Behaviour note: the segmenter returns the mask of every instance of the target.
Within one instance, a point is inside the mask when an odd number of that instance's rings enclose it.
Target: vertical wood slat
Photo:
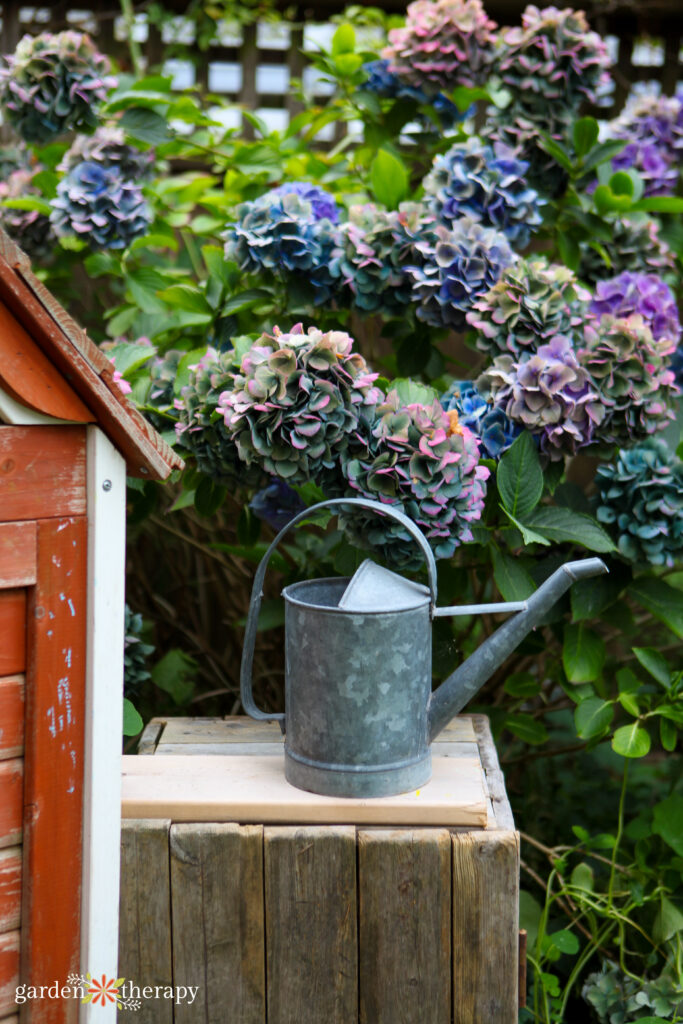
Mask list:
[[[197,986],[199,991],[193,1003],[181,1002],[175,1008],[174,1024],[192,1024],[199,1020],[212,1024],[265,1024],[265,970],[263,880],[263,826],[212,823],[208,824],[173,824],[170,834],[173,946],[173,972],[176,985]]]
[[[21,848],[17,846],[6,849],[0,850],[0,933],[18,929],[20,925],[21,909]]]
[[[254,111],[257,107],[256,72],[258,57],[256,26],[252,24],[243,26],[243,41],[240,55],[242,67],[242,87],[239,98],[240,102],[247,110]],[[254,131],[253,126],[247,119],[243,119],[242,126],[242,134],[244,138],[250,140],[254,138]]]
[[[24,737],[24,675],[13,675],[0,679],[0,761],[12,758],[20,757],[23,753]]]
[[[402,830],[361,830],[358,835],[358,859],[360,978],[360,1024],[451,1024],[451,835],[447,829]]]
[[[16,988],[19,983],[20,941],[20,934],[17,930],[0,935],[0,1018],[15,1011],[17,1005],[15,1000]]]
[[[7,676],[24,671],[26,664],[26,606],[27,598],[25,589],[11,589],[9,590],[0,590],[0,676]]]
[[[514,831],[472,832],[453,833],[453,1024],[482,1024],[485,1020],[502,1024],[518,1024],[518,909],[519,887],[519,836]]]
[[[354,826],[269,827],[264,828],[264,851],[266,930],[267,1024],[301,1024],[306,1021],[328,1024],[345,1024],[357,1020],[358,996],[356,879],[356,835]]]
[[[170,820],[141,820],[122,821],[119,953],[118,974],[140,987],[157,985],[168,986],[173,984],[171,930],[169,846]],[[140,1008],[134,1015],[138,1024],[173,1024],[173,1002],[165,999],[144,999]]]

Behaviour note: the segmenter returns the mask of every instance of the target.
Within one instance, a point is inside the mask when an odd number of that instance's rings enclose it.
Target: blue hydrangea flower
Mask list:
[[[496,459],[509,447],[520,433],[522,428],[507,418],[503,409],[496,407],[481,395],[473,382],[468,380],[454,382],[440,399],[442,407],[448,412],[454,410],[458,413],[459,422],[470,429],[480,440],[486,456]]]
[[[123,179],[119,169],[85,161],[77,166],[57,185],[57,195],[51,202],[52,211],[50,217],[54,230],[58,237],[76,236],[88,242],[94,249],[122,249],[130,245],[133,240],[146,234],[151,220],[151,213],[139,186],[131,181]]]
[[[304,510],[306,506],[296,491],[283,480],[273,478],[270,484],[256,493],[248,506],[259,519],[271,526],[274,531],[279,532],[300,512]]]
[[[431,96],[421,88],[409,82],[402,77],[389,70],[389,60],[383,59],[364,64],[363,69],[368,75],[368,79],[362,88],[388,99],[403,99],[410,100],[418,104],[432,107],[438,115],[444,127],[451,127],[472,115],[474,111],[474,106],[463,112],[441,91]]]
[[[320,187],[307,182],[287,182],[272,190],[268,194],[272,196],[283,196],[289,194],[297,194],[311,204],[313,215],[317,221],[325,219],[336,225],[339,220],[339,210],[333,195]]]
[[[528,244],[532,228],[541,223],[540,209],[543,203],[535,189],[530,187],[524,177],[530,164],[517,158],[513,151],[502,145],[490,146],[473,137],[462,143],[457,143],[444,154],[436,157],[431,171],[424,180],[426,200],[440,222],[450,227],[465,214],[502,232],[514,246],[522,248]]]
[[[326,303],[332,297],[336,284],[329,270],[330,257],[335,243],[335,227],[327,217],[318,220],[312,202],[295,192],[281,193],[276,189],[238,207],[236,221],[228,226],[225,235],[225,255],[228,260],[235,261],[244,273],[253,273],[265,270],[284,280],[295,278],[299,283],[306,282],[312,287],[314,304]]]
[[[416,313],[418,318],[433,326],[463,330],[466,326],[466,314],[471,309],[476,298],[486,292],[496,283],[503,271],[516,260],[505,236],[494,229],[483,225],[469,217],[464,217],[455,222],[451,231],[444,226],[438,226],[430,237],[415,247],[421,263],[405,268],[413,282],[413,290],[418,307]]]

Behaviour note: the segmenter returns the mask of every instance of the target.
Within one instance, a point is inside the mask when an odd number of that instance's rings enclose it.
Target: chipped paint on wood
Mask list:
[[[21,848],[17,846],[11,848],[0,850],[0,934],[19,928],[20,924],[21,889]]]
[[[45,978],[59,979],[79,970],[83,770],[86,619],[87,521],[84,516],[58,520],[45,520],[38,523],[38,580],[29,602],[29,652],[27,679],[25,759],[26,767],[24,826],[24,886],[22,910],[23,979],[28,984],[41,984]],[[69,1001],[60,1001],[42,1008],[41,1024],[70,1024],[77,1019],[78,1005]]]
[[[85,514],[86,432],[84,427],[57,426],[31,427],[0,426],[0,513],[5,521]]]
[[[9,590],[0,590],[0,636],[2,640],[0,644],[0,677],[23,672],[26,662],[26,589],[11,589]]]
[[[36,523],[32,522],[8,523],[0,523],[0,588],[22,587],[33,585],[36,579]]]
[[[23,755],[24,732],[24,675],[14,675],[0,679],[0,760],[5,760]]]
[[[16,1008],[15,994],[19,979],[20,939],[20,934],[17,930],[0,935],[0,1018],[10,1013]]]
[[[8,760],[0,761],[0,848],[11,847],[21,842],[22,834],[23,763],[23,758],[15,758]]]

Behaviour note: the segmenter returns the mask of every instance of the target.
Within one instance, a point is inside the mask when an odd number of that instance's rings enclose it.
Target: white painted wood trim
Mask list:
[[[0,387],[0,421],[12,425],[51,425],[62,424],[70,422],[54,418],[34,410],[18,402]]]
[[[88,577],[83,868],[81,915],[81,973],[117,978],[120,857],[121,756],[123,701],[123,662],[124,650],[126,469],[124,459],[97,426],[87,426]],[[87,1004],[80,1007],[79,1024],[113,1024],[117,1020],[115,1004],[104,1007]]]

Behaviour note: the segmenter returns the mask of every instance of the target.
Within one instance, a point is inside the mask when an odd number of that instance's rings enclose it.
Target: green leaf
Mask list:
[[[536,944],[539,926],[542,914],[542,908],[536,899],[528,892],[522,889],[519,893],[519,927],[527,931],[527,940],[529,950],[533,950]]]
[[[370,166],[370,184],[375,199],[391,210],[397,208],[399,203],[405,198],[408,192],[408,174],[405,166],[401,160],[387,151],[380,149]]]
[[[673,794],[666,799],[655,805],[653,817],[653,832],[661,837],[679,856],[683,856],[683,795]]]
[[[615,195],[622,196],[626,196],[632,199],[634,192],[634,182],[628,173],[624,171],[617,171],[609,177],[608,187]]]
[[[630,596],[669,628],[678,638],[683,639],[683,593],[662,580],[654,577],[644,576],[634,581],[628,589]]]
[[[641,710],[637,699],[632,692],[624,691],[619,694],[618,699],[620,704],[628,714],[635,718],[639,717],[641,713]]]
[[[573,171],[573,166],[571,158],[567,151],[546,133],[542,132],[538,132],[541,147],[562,167],[569,172]]]
[[[188,351],[179,361],[173,386],[174,394],[179,395],[183,387],[188,384],[191,371],[191,367],[195,366],[207,354],[207,349],[204,347]]]
[[[597,618],[599,614],[615,602],[624,586],[623,581],[610,574],[577,581],[573,584],[570,591],[572,617],[575,622]]]
[[[576,271],[579,266],[581,258],[581,249],[578,240],[571,234],[565,231],[558,230],[557,235],[557,243],[561,258],[566,265],[572,270]]]
[[[562,954],[575,955],[579,950],[580,946],[578,938],[569,930],[564,929],[548,935],[547,937],[555,948],[559,950]]]
[[[504,723],[504,727],[518,738],[529,744],[536,745],[544,743],[548,740],[548,734],[546,728],[543,723],[535,719],[530,714],[508,714],[505,718]]]
[[[116,370],[123,374],[132,373],[151,359],[156,353],[156,349],[147,345],[140,345],[128,343],[124,343],[115,346],[107,352],[108,357],[114,358]]]
[[[530,545],[536,543],[549,547],[550,541],[540,534],[535,532],[517,520],[513,515],[503,508],[503,510],[510,521],[521,533],[524,544]]]
[[[168,693],[177,705],[186,704],[194,692],[195,685],[194,678],[198,669],[198,664],[193,658],[180,649],[172,649],[158,661],[151,672],[151,677],[156,686]]]
[[[672,752],[676,749],[678,738],[678,731],[674,723],[665,718],[660,718],[660,739],[663,749],[668,752]]]
[[[493,99],[487,90],[479,87],[475,87],[457,86],[448,96],[461,113],[466,113],[475,102],[482,101],[488,101]]]
[[[433,387],[408,378],[398,378],[392,382],[392,389],[397,391],[401,403],[406,405],[413,404],[423,404],[428,405],[438,400],[438,393]]]
[[[494,546],[491,550],[494,570],[494,579],[501,594],[506,601],[512,601],[523,600],[532,594],[536,588],[532,578],[525,568],[521,565],[519,560],[503,552]]]
[[[577,706],[574,713],[574,717],[577,734],[582,739],[589,740],[605,732],[609,727],[613,718],[614,710],[612,703],[604,701],[597,697],[589,697]]]
[[[583,624],[566,624],[564,631],[563,656],[563,664],[567,678],[572,683],[590,682],[595,680],[600,676],[606,656],[605,646],[601,636]]]
[[[221,314],[224,316],[232,315],[250,309],[267,300],[273,300],[272,292],[266,289],[260,288],[249,289],[234,295],[227,299],[221,308]]]
[[[653,924],[653,930],[652,934],[655,942],[660,944],[669,940],[678,933],[683,931],[683,914],[674,903],[665,896],[662,895],[660,905]]]
[[[129,737],[138,735],[142,730],[144,726],[143,720],[137,710],[129,699],[124,698],[123,703],[123,735]]]
[[[154,314],[167,313],[168,309],[167,305],[156,294],[167,286],[168,280],[150,267],[140,267],[125,276],[125,283],[134,301],[143,312]]]
[[[520,672],[514,673],[507,678],[504,685],[504,691],[511,696],[515,697],[524,698],[537,695],[541,690],[541,683],[528,672]]]
[[[596,521],[590,516],[567,509],[554,506],[544,506],[535,510],[525,518],[526,525],[550,540],[560,543],[565,542],[576,543],[596,552],[608,552],[614,550],[614,546],[608,535]]]
[[[571,884],[577,888],[590,892],[594,892],[594,873],[589,864],[585,862],[580,862],[573,870],[570,877]]]
[[[683,213],[683,198],[671,196],[654,197],[644,198],[632,204],[631,211],[637,211],[655,213]]]
[[[339,26],[335,32],[332,40],[331,49],[332,56],[337,56],[341,54],[352,53],[355,49],[356,38],[354,29],[352,25],[348,23],[344,23]]]
[[[603,184],[597,186],[593,195],[594,204],[600,214],[604,214],[612,212],[623,212],[632,208],[632,203],[630,195],[620,195],[615,193],[608,185]]]
[[[536,446],[530,433],[524,430],[500,460],[496,478],[498,489],[506,509],[515,517],[525,520],[538,503],[543,493],[543,475]]]
[[[193,286],[181,284],[176,284],[159,291],[158,298],[164,301],[169,305],[189,312],[205,314],[211,319],[211,309],[203,293]]]
[[[666,689],[670,688],[671,680],[671,674],[665,657],[658,651],[651,647],[644,648],[636,647],[631,649],[640,663],[652,677]]]
[[[52,209],[49,202],[40,197],[34,196],[30,197],[22,197],[11,199],[3,199],[0,206],[10,209],[14,209],[30,211],[36,211],[44,215],[49,217]]]
[[[626,144],[626,139],[621,140],[612,140],[599,144],[593,148],[582,165],[582,170],[585,174],[599,165],[612,160],[612,158],[620,153]]]
[[[584,117],[577,121],[573,127],[573,136],[574,148],[578,157],[583,157],[591,150],[598,140],[599,130],[598,123],[595,118],[589,117]]]
[[[200,481],[195,491],[194,500],[194,505],[198,513],[203,516],[208,518],[214,515],[222,505],[227,495],[227,488],[217,483],[207,476],[204,476]]]
[[[629,758],[638,758],[646,756],[650,749],[651,740],[648,732],[636,722],[630,725],[624,726],[616,730],[612,739],[612,747],[616,753]]]
[[[169,128],[166,118],[157,112],[141,106],[126,109],[119,123],[129,136],[153,146],[160,145],[173,139],[175,135]]]

